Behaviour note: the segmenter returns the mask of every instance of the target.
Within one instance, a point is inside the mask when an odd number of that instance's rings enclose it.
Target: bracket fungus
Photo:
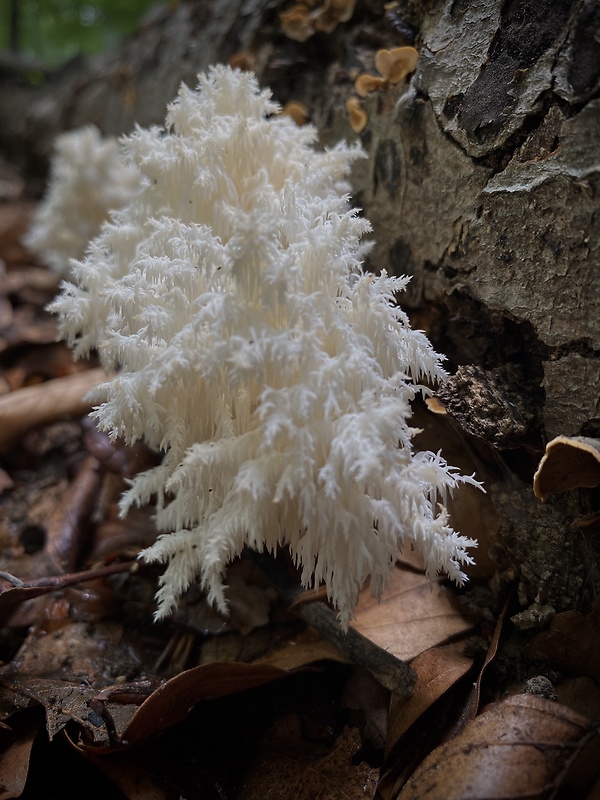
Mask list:
[[[576,437],[558,436],[547,444],[545,453],[534,476],[533,487],[535,496],[544,501],[552,494],[564,492],[574,488],[594,488],[600,484],[600,440],[586,437]]]
[[[302,42],[306,41],[318,31],[325,33],[332,33],[339,24],[350,20],[355,10],[356,0],[325,0],[320,3],[316,0],[304,0],[281,12],[279,16],[283,31],[287,37],[295,41]]]
[[[285,104],[279,113],[282,115],[288,115],[298,125],[305,125],[309,121],[310,115],[306,106],[298,101],[290,101]]]
[[[366,127],[368,120],[368,115],[357,98],[352,97],[347,100],[345,105],[349,118],[350,125],[353,131],[358,134]]]
[[[252,74],[217,65],[200,78],[197,91],[183,85],[168,111],[165,128],[137,129],[122,142],[125,161],[136,165],[144,179],[141,193],[105,225],[83,259],[72,263],[73,278],[53,304],[63,336],[81,357],[95,347],[104,367],[119,373],[99,387],[95,415],[102,429],[131,443],[141,439],[164,454],[162,463],[136,476],[121,503],[122,512],[156,498],[156,524],[163,534],[142,556],[166,564],[159,588],[157,619],[169,614],[189,585],[197,579],[210,600],[226,611],[225,567],[246,547],[261,551],[286,547],[298,565],[304,586],[323,583],[346,628],[365,580],[378,597],[401,547],[414,546],[422,553],[429,577],[443,571],[460,584],[475,541],[452,530],[444,502],[461,483],[480,484],[447,464],[440,453],[413,451],[410,402],[447,376],[425,333],[414,330],[394,299],[409,279],[364,271],[361,238],[371,227],[350,205],[345,178],[353,161],[365,156],[359,147],[341,143],[323,151],[314,148],[315,131],[284,116]]]
[[[355,79],[355,91],[359,96],[364,97],[370,92],[386,88],[391,84],[397,84],[404,80],[416,67],[419,55],[416,49],[408,45],[390,50],[382,49],[375,54],[375,66],[381,77],[364,72]]]

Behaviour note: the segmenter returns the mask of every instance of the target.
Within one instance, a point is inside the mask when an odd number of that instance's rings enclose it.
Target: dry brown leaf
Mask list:
[[[392,571],[380,604],[371,596],[368,588],[361,592],[352,627],[375,644],[402,661],[409,661],[424,651],[474,629],[474,620],[461,610],[453,590],[438,584],[431,584],[424,576],[397,567]]]
[[[145,653],[134,630],[124,630],[123,625],[112,620],[93,623],[71,621],[67,618],[48,621],[45,631],[41,624],[31,629],[12,662],[11,668],[20,671],[13,673],[18,677],[41,681],[46,679],[77,688],[83,682],[85,686],[106,686],[115,680],[115,675],[135,675]],[[58,612],[62,611],[62,601],[58,601]]]
[[[378,791],[378,800],[389,800],[394,797],[425,753],[429,752],[441,740],[441,726],[432,723],[434,713],[439,707],[438,701],[469,671],[473,660],[463,655],[464,645],[460,642],[426,651],[415,658],[411,665],[417,677],[412,695],[403,697],[392,694],[387,738]]]
[[[141,704],[123,733],[123,740],[130,745],[158,735],[164,731],[185,719],[194,705],[205,700],[212,700],[261,686],[272,681],[288,676],[287,672],[272,666],[237,663],[212,663],[193,668],[177,675],[158,688],[150,697]]]
[[[399,800],[470,800],[477,798],[552,798],[573,762],[591,742],[598,741],[598,732],[588,719],[555,702],[537,696],[520,694],[493,704],[468,724],[459,736],[437,748],[427,757],[397,796]]]
[[[107,732],[102,719],[90,713],[90,705],[97,693],[96,690],[80,683],[47,679],[15,673],[3,675],[0,684],[0,696],[5,707],[7,696],[14,695],[14,708],[18,709],[23,698],[27,699],[30,705],[41,705],[45,712],[48,738],[52,740],[69,722],[74,722],[92,738],[106,742]],[[138,706],[114,703],[106,704],[112,716],[116,718],[122,712],[125,717],[123,723],[131,717]]]
[[[269,664],[284,669],[291,670],[320,661],[331,660],[343,663],[352,663],[350,659],[339,651],[333,643],[323,637],[313,628],[307,628],[297,635],[287,639],[280,645],[254,661],[256,663]]]
[[[93,404],[85,399],[86,395],[100,383],[107,379],[103,369],[94,369],[48,381],[42,384],[21,389],[0,397],[0,452],[6,452],[27,430],[65,418],[79,417],[90,411]]]
[[[46,548],[49,557],[60,572],[72,572],[79,562],[79,557],[82,546],[82,540],[90,527],[86,525],[97,501],[102,479],[100,462],[92,455],[86,457],[73,481],[69,485],[63,496],[61,501],[50,518],[47,525]]]
[[[591,719],[600,720],[600,689],[594,681],[586,677],[578,677],[565,680],[554,687],[558,701],[572,710],[585,716]]]
[[[29,770],[29,761],[34,740],[40,728],[39,720],[26,715],[21,715],[18,719],[11,721],[12,731],[3,731],[0,746],[0,795],[3,800],[20,797],[24,790]]]
[[[526,650],[526,654],[529,658],[549,661],[560,668],[578,674],[586,675],[596,680],[600,680],[600,596],[595,601],[591,612],[586,616],[575,610],[570,610],[556,615],[551,622],[549,629],[538,634]]]
[[[414,659],[411,665],[417,676],[412,695],[408,697],[393,697],[390,714],[390,724],[386,749],[387,753],[423,714],[432,705],[461,678],[465,675],[472,666],[473,660],[463,655],[463,645],[452,644],[447,646],[433,648],[422,653]]]
[[[481,692],[481,688],[489,667],[493,662],[497,655],[504,626],[510,608],[514,590],[510,590],[507,596],[501,613],[496,621],[495,627],[488,648],[484,662],[472,686],[469,698],[462,708],[461,715],[452,731],[452,736],[456,736],[459,732],[463,730],[466,724],[476,716],[480,708]]]

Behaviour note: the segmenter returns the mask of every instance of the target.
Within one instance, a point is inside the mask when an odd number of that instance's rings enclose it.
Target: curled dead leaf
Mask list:
[[[83,541],[89,529],[88,523],[100,490],[102,478],[100,463],[93,455],[86,457],[79,469],[78,473],[67,489],[61,501],[48,521],[46,543],[46,550],[53,563],[60,572],[72,572],[78,563]]]
[[[290,675],[287,671],[266,664],[222,663],[215,662],[190,669],[180,673],[155,690],[139,707],[122,734],[123,745],[127,744],[132,745],[151,737],[156,736],[186,718],[192,706],[202,701],[216,699],[260,686]]]
[[[599,743],[598,731],[590,720],[562,705],[538,696],[519,694],[495,703],[468,724],[459,736],[435,749],[422,763],[397,796],[399,800],[458,800],[489,797],[532,798],[553,797],[564,781],[570,767],[588,745]]]
[[[3,732],[2,742],[0,746],[0,759],[1,793],[4,800],[21,797],[24,790],[29,770],[30,757],[34,742],[40,727],[39,720],[26,716],[22,716],[15,720],[11,720],[10,732]]]

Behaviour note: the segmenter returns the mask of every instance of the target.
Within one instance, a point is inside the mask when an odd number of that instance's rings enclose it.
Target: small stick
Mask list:
[[[284,560],[284,565],[270,554],[250,551],[254,560],[275,587],[280,595],[288,605],[293,604],[295,613],[327,639],[356,664],[368,670],[382,686],[398,695],[405,695],[410,693],[416,677],[410,666],[381,648],[350,627],[345,634],[341,628],[334,611],[325,603],[319,600],[312,602],[295,602],[302,591],[294,577],[289,574]]]
[[[0,452],[6,452],[30,429],[63,419],[77,418],[89,412],[94,404],[86,399],[86,395],[99,384],[108,379],[103,369],[92,369],[32,386],[16,390],[0,397]]]

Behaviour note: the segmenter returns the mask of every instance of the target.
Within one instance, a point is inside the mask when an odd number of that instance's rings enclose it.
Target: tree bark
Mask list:
[[[369,158],[357,163],[351,178],[353,197],[373,224],[375,246],[369,258],[370,267],[413,276],[407,294],[400,299],[449,359],[452,370],[463,368],[444,396],[448,407],[466,429],[476,433],[503,468],[489,469],[487,485],[501,520],[494,553],[499,567],[497,585],[516,576],[524,612],[517,621],[523,628],[542,624],[555,610],[585,606],[599,586],[594,524],[574,532],[570,526],[594,507],[590,489],[558,495],[545,505],[534,498],[529,482],[546,440],[561,434],[600,438],[600,213],[600,6],[591,0],[408,0],[386,10],[381,0],[362,0],[350,21],[299,43],[285,36],[277,13],[287,6],[274,0],[216,0],[184,4],[162,13],[114,53],[85,64],[71,64],[37,88],[13,82],[0,86],[0,144],[23,166],[46,160],[55,133],[90,121],[112,134],[163,121],[165,108],[182,80],[194,86],[196,73],[241,53],[281,103],[293,99],[305,103],[324,145],[354,137],[344,103],[354,95],[354,78],[363,71],[373,72],[375,51],[414,43],[421,56],[410,81],[388,86],[360,100],[369,120],[359,138]]]

